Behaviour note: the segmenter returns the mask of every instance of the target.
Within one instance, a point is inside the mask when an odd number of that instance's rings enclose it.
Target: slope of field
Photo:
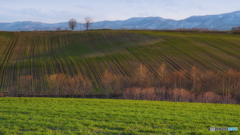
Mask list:
[[[101,78],[105,70],[127,77],[135,76],[134,72],[137,67],[141,64],[145,65],[156,77],[157,75],[156,71],[161,63],[166,63],[168,72],[173,72],[179,70],[190,70],[194,65],[201,71],[225,72],[231,69],[240,71],[240,35],[234,34],[200,33],[190,33],[147,31],[106,31],[65,32],[18,32],[12,33],[0,32],[0,61],[1,67],[0,78],[1,91],[9,91],[11,86],[15,86],[19,88],[19,92],[25,92],[21,88],[22,84],[20,84],[21,76],[30,76],[28,91],[39,91],[36,93],[47,93],[49,89],[47,84],[46,75],[60,74],[61,73],[70,76],[74,76],[78,73],[88,77],[93,83],[95,92],[100,92]]]
[[[128,134],[231,134],[231,132],[225,132],[216,131],[212,133],[209,130],[211,126],[218,127],[238,127],[240,124],[240,105],[234,105],[207,104],[199,103],[184,103],[168,102],[146,101],[116,100],[85,99],[37,98],[0,98],[0,134],[102,134],[121,134],[119,133]],[[239,134],[239,131],[232,134]]]

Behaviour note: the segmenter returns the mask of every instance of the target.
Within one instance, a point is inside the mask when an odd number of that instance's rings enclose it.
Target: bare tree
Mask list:
[[[89,17],[86,17],[84,18],[85,22],[85,26],[88,31],[89,29],[89,28],[93,22],[93,19]]]
[[[61,31],[61,28],[59,27],[55,30],[57,31]]]
[[[68,25],[70,28],[70,29],[74,30],[75,26],[76,28],[77,23],[75,19],[71,19],[70,21],[69,19]]]

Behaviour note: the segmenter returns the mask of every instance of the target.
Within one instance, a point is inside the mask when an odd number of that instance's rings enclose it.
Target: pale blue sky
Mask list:
[[[38,21],[48,23],[67,22],[70,18],[75,18],[78,22],[83,21],[83,18],[87,16],[92,17],[96,21],[111,20],[109,21],[118,20],[124,20],[133,17],[140,17],[157,16],[165,18],[178,20],[183,19],[195,15],[208,15],[226,13],[240,10],[240,0],[0,0],[0,22],[30,21]]]

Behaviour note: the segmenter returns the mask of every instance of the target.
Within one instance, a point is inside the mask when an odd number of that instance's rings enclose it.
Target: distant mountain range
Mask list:
[[[91,27],[90,29],[145,29],[167,29],[188,28],[200,28],[217,29],[223,31],[231,30],[233,26],[234,27],[240,26],[240,10],[235,12],[228,13],[217,15],[195,16],[194,16],[181,20],[166,19],[159,17],[136,17],[125,20],[110,21],[106,21],[94,22]],[[67,28],[69,29],[68,27],[68,23],[66,22],[52,24],[37,22],[27,21],[23,21],[25,22],[2,23],[0,23],[0,31],[23,31],[44,30],[56,30],[57,27],[59,27],[63,30]],[[78,27],[74,30],[80,30],[80,24],[78,24]],[[84,29],[83,24],[81,27],[83,31]]]

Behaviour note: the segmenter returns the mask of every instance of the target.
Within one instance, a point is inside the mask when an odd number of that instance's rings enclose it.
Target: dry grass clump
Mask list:
[[[73,97],[75,95],[81,94],[84,98],[84,95],[91,93],[92,85],[92,84],[91,80],[87,77],[80,74],[76,75],[75,77],[67,76],[64,74],[56,74],[45,77],[48,79],[46,79],[48,83],[50,90],[51,93],[49,94],[56,95],[68,95]]]
[[[107,70],[106,70],[103,75],[101,79],[101,82],[103,86],[103,91],[106,95],[108,99],[110,94],[112,92],[118,92],[120,88],[121,82],[121,77],[114,74],[113,74]]]
[[[221,97],[221,96],[215,93],[210,91],[211,92],[205,92],[207,93],[200,94],[196,97],[196,101],[198,102],[209,103],[221,103],[222,98]]]
[[[167,99],[170,101],[186,102],[192,102],[194,100],[195,96],[194,94],[189,91],[187,91],[183,89],[175,89],[173,90],[168,90],[167,95]]]
[[[134,88],[129,88],[124,91],[123,94],[123,99],[127,99],[140,100],[154,100],[156,99],[156,95],[155,90],[154,88],[143,88],[143,89],[136,87],[132,87]]]

